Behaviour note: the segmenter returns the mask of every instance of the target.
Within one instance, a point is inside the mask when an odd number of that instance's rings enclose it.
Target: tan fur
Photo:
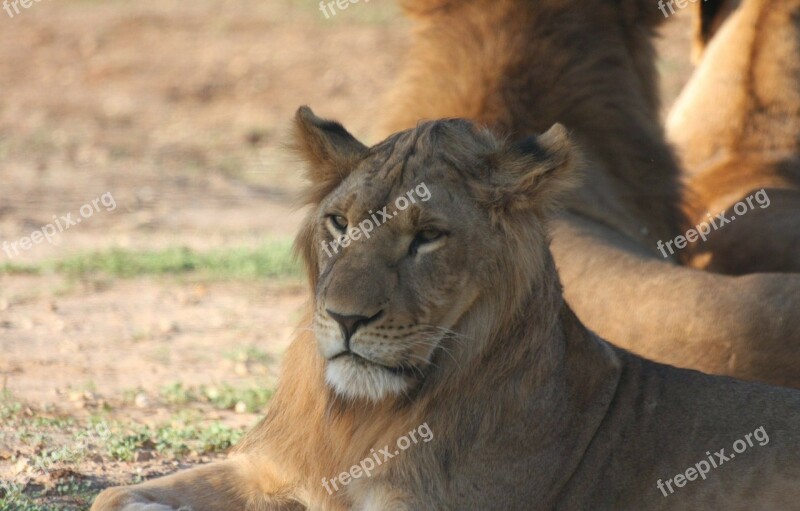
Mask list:
[[[444,1],[410,0],[403,3],[418,24],[405,69],[382,114],[386,132],[414,126],[419,120],[442,117],[468,117],[516,137],[542,131],[555,122],[563,123],[583,149],[588,163],[585,182],[556,225],[552,247],[569,304],[586,324],[603,337],[648,358],[680,366],[783,385],[800,386],[800,315],[800,276],[756,274],[742,279],[691,270],[664,259],[657,249],[657,240],[667,241],[686,230],[680,210],[679,172],[659,128],[652,36],[656,24],[664,20],[655,0],[608,1],[594,0],[486,0]]]
[[[800,60],[800,0],[744,0],[698,3],[696,47],[703,53],[698,68],[673,109],[668,122],[669,136],[679,150],[690,175],[689,184],[693,199],[690,208],[695,222],[724,211],[735,220],[710,236],[708,242],[691,245],[688,259],[693,266],[722,273],[743,274],[758,272],[800,272]],[[767,208],[740,209],[746,216],[735,213],[732,206],[761,188],[771,200]]]
[[[104,491],[94,504],[94,511],[137,511],[156,504],[199,511],[239,511],[299,509],[385,511],[580,509],[604,510],[639,509],[783,509],[800,497],[796,481],[800,474],[800,392],[733,381],[651,363],[607,344],[585,328],[562,299],[555,265],[547,247],[546,222],[559,196],[575,185],[577,157],[562,127],[515,145],[498,139],[483,128],[459,119],[424,123],[368,149],[360,145],[339,126],[302,109],[298,114],[299,149],[310,163],[313,190],[323,183],[336,185],[325,195],[312,198],[311,209],[299,238],[314,299],[302,328],[316,322],[315,330],[301,329],[285,358],[283,375],[267,417],[246,437],[230,460],[127,488]],[[349,350],[372,360],[362,363],[352,381],[371,377],[377,365],[413,367],[401,392],[388,384],[363,397],[357,388],[326,381],[326,371],[341,358],[329,345],[346,346],[344,331],[333,335],[319,324],[330,319],[330,309],[369,317],[379,308],[382,314],[350,335]],[[329,256],[320,247],[332,239],[328,215],[340,215],[352,224],[423,182],[431,194],[375,229],[371,238],[355,242]],[[771,441],[666,499],[655,485],[695,464],[707,450],[723,448],[762,425]],[[423,422],[431,428],[432,438],[383,463],[370,477],[359,477],[331,496],[320,482],[348,470],[378,447],[391,444]],[[409,251],[414,235],[435,225],[447,235]],[[430,350],[412,355],[420,340]]]

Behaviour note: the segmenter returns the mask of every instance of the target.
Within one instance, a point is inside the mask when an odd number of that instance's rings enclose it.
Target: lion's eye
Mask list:
[[[337,231],[341,232],[345,232],[348,226],[348,222],[346,218],[340,215],[329,215],[328,217],[329,221]]]
[[[420,246],[430,243],[439,239],[446,235],[442,231],[435,229],[426,229],[418,232],[415,236],[409,248],[409,254],[414,255],[416,254]]]
[[[444,234],[443,232],[435,229],[427,229],[417,233],[416,238],[420,243],[420,244],[434,241],[442,237]]]

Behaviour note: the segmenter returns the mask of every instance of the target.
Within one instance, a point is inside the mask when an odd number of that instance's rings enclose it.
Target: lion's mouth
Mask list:
[[[330,362],[343,357],[348,357],[352,360],[363,365],[379,367],[397,376],[414,377],[419,375],[420,371],[416,368],[410,365],[389,366],[369,359],[358,354],[352,351],[347,350],[339,353],[328,359],[329,363]]]

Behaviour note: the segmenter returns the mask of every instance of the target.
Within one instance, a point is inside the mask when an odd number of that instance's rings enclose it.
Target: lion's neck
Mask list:
[[[533,394],[553,385],[583,385],[583,376],[590,380],[596,377],[594,367],[598,374],[605,374],[610,366],[615,365],[616,357],[603,347],[607,345],[587,329],[564,300],[560,282],[552,259],[548,256],[544,276],[529,285],[523,299],[518,304],[495,302],[492,306],[504,309],[505,313],[496,310],[486,315],[474,310],[469,321],[459,326],[458,330],[467,343],[478,344],[482,335],[488,339],[479,356],[471,356],[470,360],[448,365],[445,377],[432,381],[430,385],[437,388],[431,400],[436,407],[440,395],[495,393],[498,389],[513,388]],[[571,382],[562,381],[563,376],[577,370],[582,376]],[[523,409],[530,404],[521,401],[514,405]],[[487,373],[491,376],[478,379],[475,375]],[[587,356],[598,357],[588,364]],[[495,317],[495,321],[487,321],[487,317]],[[513,288],[513,284],[507,284],[507,288]],[[458,351],[453,347],[457,357]]]
[[[521,0],[499,0],[490,4],[483,2],[463,2],[436,13],[423,15],[406,67],[388,110],[385,129],[389,132],[410,128],[423,118],[468,117],[515,136],[544,131],[557,121],[565,124],[581,144],[591,164],[583,194],[570,208],[612,226],[649,246],[652,240],[667,239],[679,221],[677,167],[665,142],[658,121],[651,42],[642,29],[610,27],[594,19],[593,8],[557,7],[544,2]]]
[[[547,293],[533,291],[520,312],[485,351],[485,355],[470,365],[457,368],[451,381],[441,382],[438,392],[432,393],[423,413],[432,429],[439,435],[437,447],[444,453],[457,453],[463,450],[463,439],[470,439],[470,453],[478,458],[484,456],[497,466],[527,460],[529,478],[524,482],[540,499],[538,503],[543,509],[553,508],[561,491],[581,463],[584,453],[604,418],[615,394],[621,371],[621,364],[617,356],[607,344],[588,331],[558,294],[548,303],[541,303]],[[476,446],[487,446],[487,452],[482,454]]]
[[[528,283],[508,281],[503,283],[504,297],[491,296],[477,302],[454,329],[457,334],[446,347],[448,355],[440,352],[442,369],[425,382],[431,394],[431,400],[435,406],[441,395],[451,395],[472,387],[476,380],[475,375],[488,373],[496,375],[497,381],[490,383],[492,388],[509,384],[505,379],[510,375],[516,375],[520,380],[514,385],[522,385],[531,390],[544,384],[560,366],[564,357],[564,335],[560,321],[560,312],[565,306],[555,266],[548,252],[543,258],[545,269]]]

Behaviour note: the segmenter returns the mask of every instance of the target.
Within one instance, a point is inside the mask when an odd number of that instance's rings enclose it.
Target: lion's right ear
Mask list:
[[[314,187],[330,192],[334,188],[352,171],[354,166],[366,153],[368,148],[356,139],[339,123],[317,117],[309,107],[303,106],[296,111],[294,127],[293,148],[308,165],[308,177]]]
[[[738,6],[739,2],[735,0],[704,0],[694,5],[692,32],[693,30],[692,60],[695,65],[699,64],[701,58],[710,41],[726,19]]]

